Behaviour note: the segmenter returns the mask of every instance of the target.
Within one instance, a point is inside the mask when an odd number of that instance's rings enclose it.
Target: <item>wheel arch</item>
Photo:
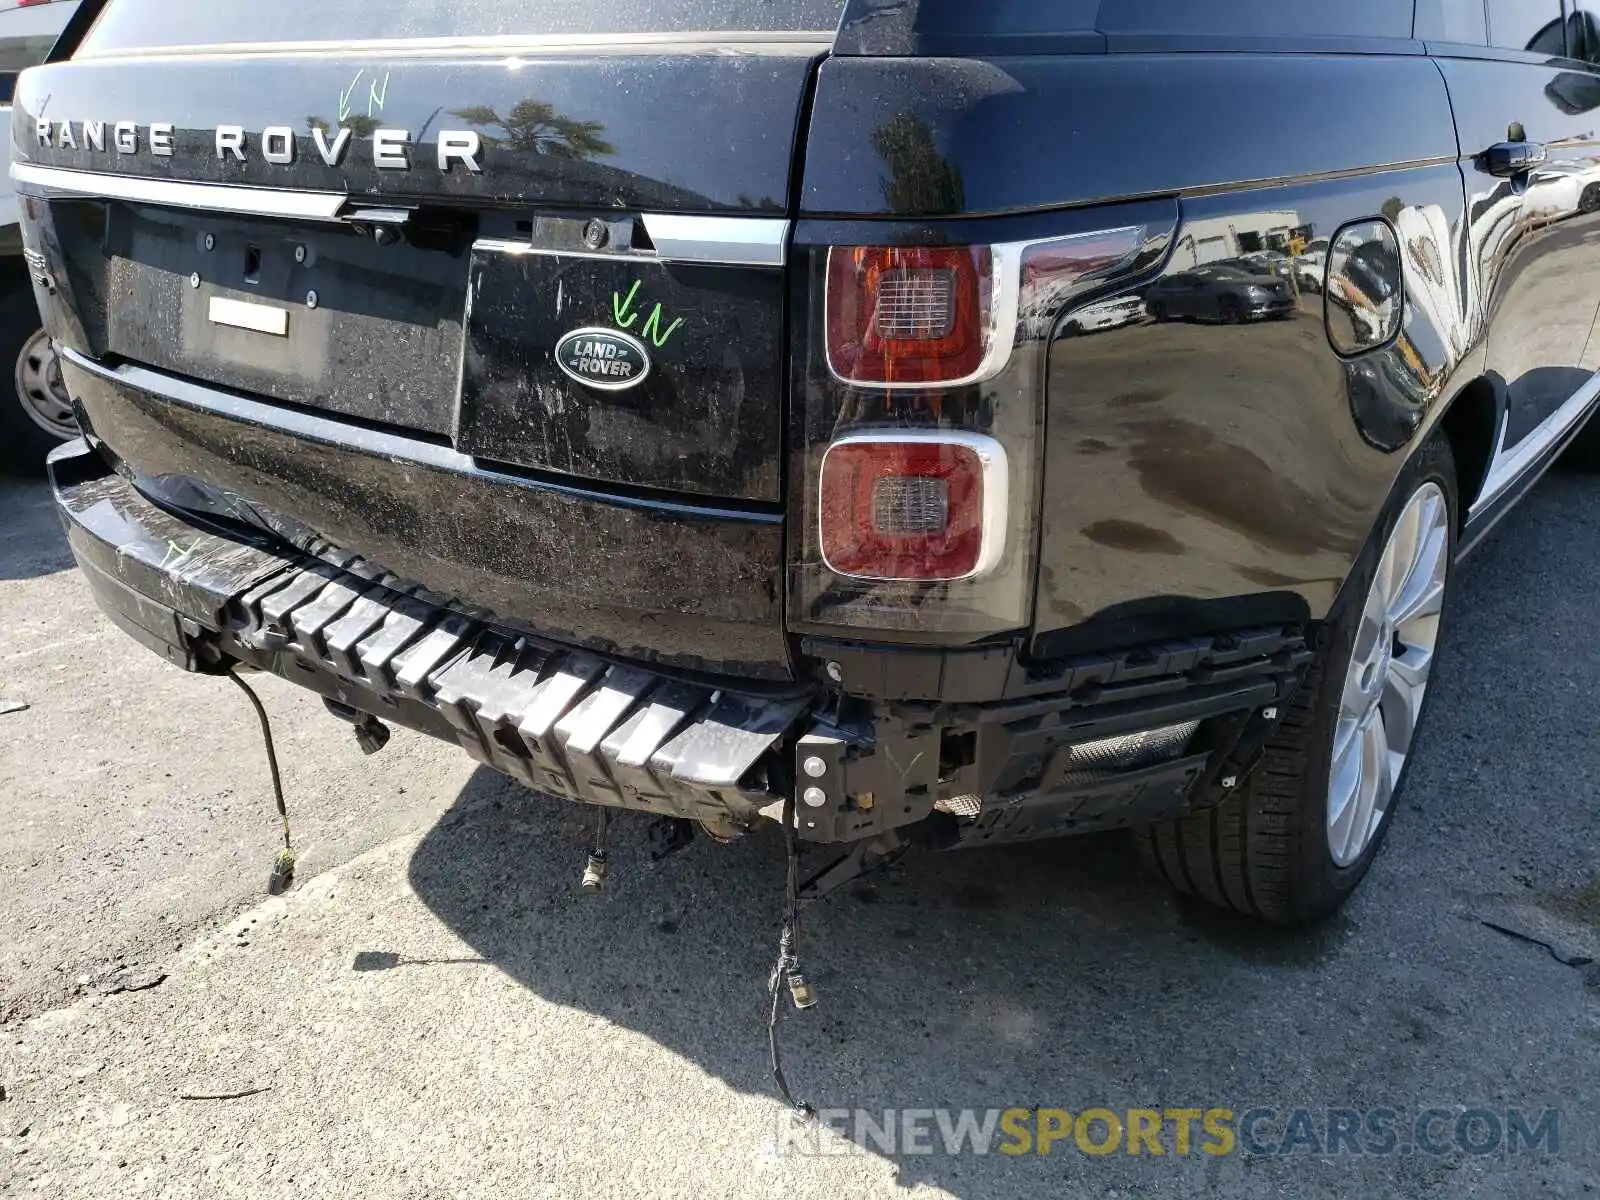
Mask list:
[[[1423,450],[1435,433],[1442,432],[1448,441],[1455,467],[1457,499],[1456,532],[1459,537],[1465,529],[1468,513],[1482,491],[1494,453],[1501,412],[1500,395],[1492,378],[1478,376],[1459,388],[1446,403],[1443,412],[1401,456],[1383,504],[1389,504],[1411,460]],[[1359,570],[1361,558],[1359,553],[1352,561],[1329,608],[1330,613],[1339,608]],[[1380,529],[1376,525],[1369,536],[1376,536]]]
[[[1456,466],[1459,503],[1458,525],[1464,525],[1468,511],[1481,493],[1494,454],[1495,440],[1499,425],[1499,405],[1494,384],[1489,378],[1480,376],[1458,391],[1437,423],[1449,441]]]

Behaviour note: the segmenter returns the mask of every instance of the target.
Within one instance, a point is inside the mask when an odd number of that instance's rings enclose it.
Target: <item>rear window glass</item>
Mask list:
[[[1412,33],[1412,5],[1392,0],[1166,0],[1107,0],[1102,7],[1097,26],[1104,33],[1165,33],[1287,37],[1306,36],[1385,38],[1409,38]]]
[[[429,38],[658,34],[717,32],[835,31],[846,0],[403,0],[181,0],[111,0],[84,42],[80,54],[195,46]]]
[[[1527,52],[1547,57],[1560,57],[1565,55],[1565,34],[1562,5],[1558,0],[1541,0],[1537,4],[1524,0],[1491,0],[1489,7],[1490,44],[1498,48]]]
[[[45,61],[76,6],[68,0],[40,1],[24,4],[0,0],[0,106],[12,103],[18,75],[21,71]]]
[[[57,35],[11,37],[3,34],[5,14],[0,14],[0,73],[14,74],[44,61],[53,47]]]
[[[44,61],[76,6],[70,3],[34,3],[26,5],[7,4],[0,0],[0,73],[14,74]]]
[[[1422,39],[1481,46],[1487,44],[1486,11],[1482,0],[1419,0],[1416,10],[1415,35]]]
[[[906,32],[919,37],[1016,36],[1091,32],[1109,35],[1175,35],[1183,37],[1341,37],[1408,39],[1412,36],[1413,6],[1409,0],[851,0],[845,26],[869,40],[875,27],[893,22]]]

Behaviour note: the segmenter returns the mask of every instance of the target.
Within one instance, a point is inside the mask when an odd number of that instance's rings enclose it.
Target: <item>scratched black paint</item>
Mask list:
[[[1150,307],[1133,323],[1052,343],[1042,565],[1035,615],[1036,644],[1042,654],[1087,636],[1072,628],[1088,621],[1095,636],[1166,636],[1204,629],[1231,603],[1243,614],[1270,611],[1303,618],[1325,614],[1371,527],[1400,462],[1392,452],[1416,436],[1460,344],[1445,289],[1425,293],[1419,278],[1406,317],[1410,338],[1362,357],[1363,368],[1348,373],[1324,335],[1322,294],[1300,287],[1289,313],[1231,323],[1230,293],[1210,294],[1217,311],[1177,314]],[[1323,184],[1259,190],[1187,201],[1164,277],[1190,279],[1218,230],[1303,226],[1331,235],[1345,213],[1396,211],[1411,239],[1450,259],[1449,229],[1461,221],[1460,179],[1452,165]],[[1095,537],[1096,524],[1113,519],[1168,536],[1161,554],[1137,553]],[[1161,565],[1132,596],[1115,564],[1139,561]],[[1395,397],[1389,378],[1420,369],[1427,377],[1414,401]],[[1263,272],[1242,276],[1243,288],[1294,284]],[[1164,289],[1156,305],[1174,303]]]
[[[1457,156],[1449,101],[1432,62],[1398,56],[1334,58],[1222,54],[908,59],[833,58],[822,65],[808,134],[802,204],[805,213],[907,216],[999,214],[1317,174]],[[940,162],[963,179],[962,203],[935,211],[906,208],[898,199],[923,194],[907,188],[903,170],[938,171]],[[876,135],[910,121],[921,127],[937,156],[888,156],[870,149]],[[1329,121],[1325,109],[1327,95],[1370,98],[1372,121]]]
[[[1073,301],[1038,347],[1046,406],[1038,577],[1031,624],[1002,632],[1042,659],[1078,648],[1325,615],[1405,457],[1462,395],[1489,396],[1481,419],[1452,419],[1462,461],[1488,463],[1500,426],[1526,437],[1592,369],[1594,208],[1588,182],[1597,77],[1568,63],[1507,65],[1460,46],[1432,62],[1383,7],[1357,6],[1373,23],[1338,55],[1291,54],[1231,27],[1202,47],[1192,31],[1084,26],[1028,42],[962,42],[984,30],[938,29],[932,19],[963,6],[853,3],[835,56],[820,65],[801,157],[792,154],[814,46],[788,43],[735,54],[674,50],[529,56],[516,71],[485,55],[406,62],[370,118],[412,131],[415,169],[380,173],[360,151],[329,169],[302,133],[295,167],[216,162],[212,127],[335,119],[354,59],[185,63],[183,93],[162,84],[170,65],[106,60],[30,72],[19,90],[17,135],[23,160],[153,175],[335,190],[463,207],[485,224],[604,213],[620,229],[636,211],[787,213],[804,219],[787,301],[793,352],[815,343],[803,281],[812,254],[828,244],[1006,241],[1117,223],[1126,198],[1157,196],[1176,208],[1169,259]],[[647,394],[660,436],[597,437],[594,409],[562,409],[574,390],[514,383],[541,379],[555,323],[550,283],[571,281],[584,321],[603,319],[624,267],[518,256],[483,268],[457,425],[403,413],[401,423],[535,475],[380,464],[357,423],[295,455],[297,433],[236,414],[112,396],[102,384],[82,384],[107,443],[167,469],[209,471],[404,570],[559,633],[643,656],[777,675],[791,670],[780,591],[784,536],[773,521],[782,450],[763,416],[822,384],[796,372],[787,394],[763,372],[784,353],[762,273],[655,267],[642,291],[692,319],[658,352],[673,404]],[[1405,268],[1407,307],[1395,341],[1342,361],[1327,343],[1321,287],[1281,260],[1264,269],[1295,280],[1293,311],[1163,320],[1145,300],[1148,287],[1299,228],[1312,238],[1375,217],[1395,226]],[[152,278],[123,293],[86,252],[97,206],[51,202],[29,235],[63,267],[60,292],[42,297],[52,331],[77,350],[108,346],[107,309],[160,292]],[[177,155],[132,160],[29,143],[43,108],[52,117],[175,121]],[[1563,151],[1559,167],[1516,184],[1484,175],[1475,157],[1516,122]],[[756,299],[738,346],[771,345],[719,376],[712,345],[691,343],[694,315],[731,321],[720,294]],[[493,137],[481,176],[433,168],[431,132],[459,119]],[[686,519],[636,506],[675,494],[727,498],[738,516]],[[1129,319],[1097,325],[1085,310],[1133,298]],[[593,489],[600,499],[551,501],[550,478]],[[1301,27],[1293,50],[1327,50],[1329,31]],[[1504,495],[1468,522],[1468,546],[1505,503]],[[485,510],[510,524],[495,543],[479,529]],[[991,410],[1009,398],[993,387],[975,397]]]
[[[619,484],[773,502],[779,501],[784,285],[782,271],[667,264],[623,252],[606,258],[571,258],[497,248],[474,251],[471,270],[473,295],[462,389],[459,448],[487,458]],[[558,369],[553,352],[570,330],[591,327],[622,329],[643,343],[653,365],[641,384],[609,393],[576,382]]]
[[[134,469],[151,476],[193,474],[248,501],[283,512],[341,547],[354,548],[397,575],[551,637],[636,659],[691,669],[782,680],[790,674],[780,597],[782,525],[772,514],[727,507],[699,509],[644,499],[624,500],[475,466],[469,458],[429,443],[304,415],[142,370],[118,374],[68,361],[64,369],[95,433]]]
[[[369,92],[347,95],[351,81],[371,60],[337,55],[184,61],[178,87],[171,63],[121,59],[48,65],[24,75],[16,92],[13,125],[18,160],[140,176],[351,192],[370,200],[426,197],[497,203],[590,205],[600,208],[781,213],[786,204],[793,143],[810,63],[824,46],[791,41],[730,54],[715,45],[639,56],[527,53],[509,63],[505,54],[412,60],[391,71],[380,107]],[[38,144],[34,123],[41,116],[54,121],[132,121],[141,128],[139,154]],[[438,171],[435,139],[440,129],[479,131],[486,141],[482,173]],[[374,164],[370,133],[379,126],[408,131],[410,170],[381,170]],[[337,128],[342,120],[357,131],[340,165],[326,165],[311,136],[312,123]],[[258,141],[263,127],[288,124],[297,131],[293,165],[265,162]],[[214,129],[221,124],[239,124],[246,130],[245,159],[219,160]],[[174,152],[169,158],[150,154],[148,128],[153,121],[174,124]],[[705,137],[704,120],[715,111],[716,138]]]
[[[96,357],[112,355],[292,403],[443,436],[454,427],[467,275],[466,239],[425,248],[409,244],[384,246],[336,227],[292,228],[280,223],[118,205],[103,222],[61,221],[55,227],[63,261],[72,280],[91,280],[112,302],[86,307],[94,322],[93,335],[63,342]],[[285,312],[287,336],[265,335],[212,322],[208,305],[217,296]]]

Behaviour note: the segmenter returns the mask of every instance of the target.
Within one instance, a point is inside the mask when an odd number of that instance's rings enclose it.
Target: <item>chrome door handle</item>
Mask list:
[[[1479,156],[1482,168],[1492,175],[1501,178],[1508,178],[1525,173],[1545,162],[1548,156],[1546,148],[1543,144],[1525,141],[1507,141],[1492,146]]]

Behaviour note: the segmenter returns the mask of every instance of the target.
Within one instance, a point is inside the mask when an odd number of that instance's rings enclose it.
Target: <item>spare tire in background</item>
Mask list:
[[[0,267],[0,355],[13,366],[11,390],[0,389],[0,468],[16,472],[41,473],[46,455],[56,445],[78,435],[70,401],[63,384],[58,360],[51,342],[42,329],[32,287],[19,258]]]

